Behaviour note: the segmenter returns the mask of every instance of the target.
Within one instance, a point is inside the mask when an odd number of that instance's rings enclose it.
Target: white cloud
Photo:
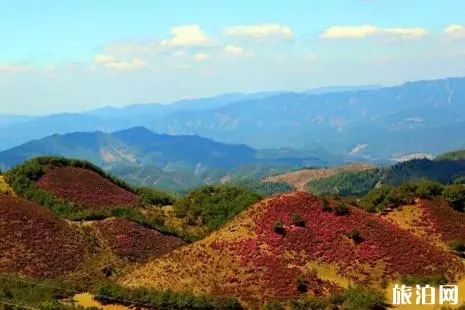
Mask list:
[[[380,28],[375,26],[369,25],[365,25],[361,26],[335,26],[325,29],[319,38],[328,39],[341,39],[345,38],[354,39],[359,39],[369,37],[381,36],[398,38],[407,39],[419,39],[425,37],[428,33],[427,29],[419,28]]]
[[[315,61],[318,60],[319,57],[318,54],[314,53],[310,53],[306,55],[307,60],[311,61]]]
[[[45,71],[48,72],[55,72],[56,68],[54,65],[45,65],[44,68]]]
[[[122,70],[122,71],[139,69],[146,66],[146,62],[143,60],[136,58],[135,58],[130,61],[122,61],[112,62],[105,64],[105,67],[109,69],[118,70],[118,71]]]
[[[116,59],[112,56],[103,54],[98,54],[100,55],[96,55],[93,60],[95,64],[104,64],[108,63],[116,61],[114,60]]]
[[[465,27],[460,25],[450,25],[444,29],[444,34],[448,37],[454,39],[456,39],[465,38]]]
[[[138,58],[134,58],[131,60],[124,61],[120,60],[116,60],[114,56],[101,54],[95,56],[93,60],[95,66],[91,66],[91,70],[96,71],[96,65],[101,65],[108,69],[120,71],[125,71],[134,70],[142,68],[146,66],[146,62]]]
[[[228,36],[232,36],[249,37],[257,39],[292,39],[293,33],[290,27],[277,24],[263,24],[261,25],[237,26],[232,26],[224,28],[223,33]]]
[[[104,46],[103,48],[106,53],[113,55],[145,55],[150,54],[157,51],[161,49],[161,44],[157,41],[144,41],[142,42],[124,42],[112,43]]]
[[[176,57],[180,57],[185,56],[186,53],[182,50],[178,50],[172,53],[172,55]]]
[[[194,59],[199,62],[202,62],[210,58],[210,55],[205,53],[198,53],[194,55]]]
[[[23,65],[5,64],[0,63],[0,72],[12,72],[10,73],[19,72],[25,72],[30,70],[31,69],[29,66]]]
[[[194,24],[190,25],[179,26],[171,28],[172,37],[161,41],[161,46],[174,47],[200,46],[205,46],[214,45],[214,40],[206,35],[202,30],[199,25]]]
[[[224,47],[223,50],[226,54],[235,56],[240,57],[252,57],[255,55],[252,53],[247,51],[243,48],[239,46],[230,44]]]

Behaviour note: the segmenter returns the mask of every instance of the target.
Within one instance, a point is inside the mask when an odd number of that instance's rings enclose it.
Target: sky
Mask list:
[[[251,92],[281,90],[301,91],[328,85],[362,85],[373,84],[392,85],[414,80],[465,76],[465,5],[462,0],[261,0],[130,0],[65,0],[0,0],[0,114],[41,114],[82,111],[107,106],[119,106],[137,103],[168,103],[178,99],[205,97],[231,92]]]

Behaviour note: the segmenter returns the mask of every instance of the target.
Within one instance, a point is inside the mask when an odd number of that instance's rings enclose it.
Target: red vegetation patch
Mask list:
[[[433,201],[421,200],[420,205],[422,212],[420,221],[427,231],[434,233],[439,233],[442,240],[448,242],[458,240],[465,241],[465,214],[457,211],[452,208],[449,203],[443,200],[435,200]]]
[[[42,277],[51,277],[60,275],[73,270],[83,261],[86,251],[86,247],[82,238],[68,224],[57,217],[50,211],[31,202],[14,197],[0,194],[0,273],[19,273],[27,276]]]
[[[95,208],[100,209],[121,206],[138,206],[140,202],[138,197],[133,193],[121,188],[103,177],[97,173],[86,169],[73,167],[62,167],[49,170],[37,183],[39,187],[52,193],[59,198],[66,200],[86,208]]]
[[[203,240],[174,251],[168,255],[155,260],[125,277],[121,283],[130,286],[155,286],[161,288],[184,289],[195,286],[202,291],[220,295],[227,294],[235,296],[249,305],[260,304],[269,298],[283,298],[299,296],[303,293],[298,284],[304,283],[309,293],[319,296],[324,296],[337,290],[348,281],[359,284],[376,285],[382,279],[396,278],[403,275],[434,275],[443,274],[452,279],[465,273],[465,268],[457,257],[376,215],[348,206],[348,215],[337,215],[323,210],[323,205],[318,198],[310,194],[300,192],[275,197],[255,205]],[[328,266],[335,267],[341,278],[325,274],[312,266]],[[305,222],[292,226],[292,218],[300,218]],[[284,232],[275,229],[278,221],[282,223]]]
[[[145,260],[152,257],[156,257],[167,253],[184,244],[181,239],[171,236],[164,235],[155,230],[146,228],[128,220],[119,218],[115,218],[103,221],[94,224],[111,249],[117,256],[127,259],[136,261]]]
[[[305,252],[306,259],[317,260],[319,259],[329,263],[334,262],[338,264],[344,272],[351,269],[364,273],[360,264],[373,265],[378,261],[385,262],[385,275],[389,276],[397,274],[406,275],[421,275],[434,273],[451,275],[456,269],[464,269],[459,262],[452,256],[431,245],[377,216],[349,206],[350,215],[338,216],[331,212],[323,212],[321,202],[314,196],[302,193],[290,196],[281,196],[269,202],[265,212],[256,220],[256,231],[258,239],[270,245],[273,252],[278,253],[292,249],[297,252]],[[299,213],[306,222],[306,228],[290,226],[291,215],[295,213]],[[288,228],[284,237],[273,232],[273,222],[280,219]],[[363,242],[356,245],[346,237],[348,233],[355,230],[359,232]],[[300,264],[305,263],[305,260],[295,262]]]
[[[336,264],[342,276],[352,278],[358,282],[370,281],[370,268],[376,269],[381,263],[383,270],[376,280],[380,277],[396,277],[400,275],[430,275],[443,274],[453,276],[464,271],[463,265],[452,255],[399,228],[380,217],[349,206],[349,215],[337,215],[333,212],[322,211],[322,205],[316,197],[303,193],[296,193],[291,195],[284,195],[273,199],[250,212],[254,222],[256,238],[250,238],[236,242],[216,241],[211,246],[222,252],[237,253],[242,259],[244,266],[265,266],[261,271],[266,284],[275,288],[276,296],[287,296],[296,294],[295,278],[302,274],[298,266],[303,266],[309,261],[317,261]],[[299,213],[305,222],[305,228],[291,225],[293,213]],[[352,231],[358,231],[363,241],[356,244],[346,236]],[[275,221],[281,221],[284,225],[285,232],[282,236],[273,230]],[[354,273],[362,277],[353,278]],[[267,251],[261,250],[265,244]]]

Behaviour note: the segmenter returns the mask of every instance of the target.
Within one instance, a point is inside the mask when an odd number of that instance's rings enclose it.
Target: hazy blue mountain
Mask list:
[[[465,128],[465,78],[451,78],[439,80],[411,82],[397,86],[380,88],[376,85],[360,86],[337,86],[318,89],[303,93],[277,92],[246,94],[235,93],[209,98],[179,101],[171,104],[141,104],[118,108],[106,108],[79,114],[62,114],[49,116],[4,126],[0,132],[0,150],[56,133],[66,133],[80,131],[95,131],[110,132],[138,126],[144,126],[156,132],[174,135],[197,135],[229,144],[246,144],[256,149],[270,149],[285,148],[309,150],[326,149],[334,153],[361,156],[371,160],[383,160],[419,152],[435,154],[448,150],[465,147],[465,137],[462,133]]]
[[[360,91],[365,90],[374,90],[382,88],[384,86],[378,85],[364,85],[354,86],[341,85],[337,86],[331,86],[315,88],[305,92],[308,94],[320,94],[336,92]]]
[[[28,159],[39,156],[62,156],[88,160],[132,182],[158,186],[162,188],[173,190],[193,187],[208,182],[218,182],[224,179],[235,178],[259,178],[273,172],[279,172],[305,166],[328,166],[342,163],[345,159],[335,156],[323,150],[293,153],[291,149],[285,151],[275,150],[258,151],[245,145],[235,145],[216,142],[210,139],[194,136],[157,134],[143,127],[136,127],[112,133],[96,132],[78,132],[61,135],[55,134],[42,139],[32,141],[5,151],[0,152],[0,169],[5,170]]]
[[[387,158],[400,153],[423,152],[436,153],[465,146],[465,137],[462,133],[465,128],[465,78],[452,78],[443,80],[411,82],[399,86],[376,89],[318,94],[287,93],[257,100],[244,101],[211,110],[177,112],[164,119],[147,125],[156,132],[168,132],[178,134],[196,134],[229,143],[245,143],[256,148],[269,148],[286,147],[310,149],[324,148],[334,153],[351,153],[368,156]]]
[[[0,149],[3,150],[16,146],[34,139],[39,139],[55,133],[61,134],[82,131],[100,131],[109,132],[143,125],[166,118],[170,114],[177,111],[191,111],[218,108],[239,101],[247,99],[256,99],[272,96],[282,92],[263,92],[250,94],[236,93],[226,94],[208,98],[180,100],[169,104],[152,103],[146,104],[135,104],[122,107],[107,107],[90,111],[83,113],[64,113],[40,117],[36,117],[9,115],[0,115]]]
[[[32,120],[37,117],[31,116],[21,115],[1,114],[0,115],[0,128],[6,127],[12,125],[25,122]]]

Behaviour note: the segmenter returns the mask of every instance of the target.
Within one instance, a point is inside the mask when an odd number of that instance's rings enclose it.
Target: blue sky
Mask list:
[[[410,80],[439,78],[465,75],[465,22],[463,1],[409,0],[388,1],[378,0],[292,0],[282,1],[208,0],[133,1],[57,0],[0,0],[0,113],[40,114],[67,111],[80,111],[104,106],[151,102],[169,102],[176,99],[207,96],[236,91],[248,92],[272,90],[303,90],[321,86],[344,84],[395,84]]]

